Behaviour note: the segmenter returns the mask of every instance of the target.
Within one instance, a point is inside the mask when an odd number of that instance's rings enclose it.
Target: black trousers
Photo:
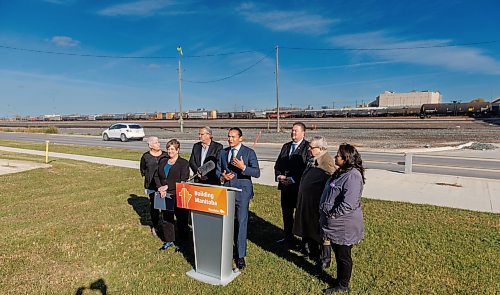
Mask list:
[[[158,230],[159,230],[159,211],[156,209],[154,209],[154,201],[155,193],[151,193],[153,194],[149,194],[150,204],[150,214],[152,223],[152,227],[153,227]]]
[[[294,214],[296,206],[297,198],[297,192],[293,192],[282,190],[281,193],[281,203],[282,213],[284,228],[284,236],[285,240],[289,241],[293,241],[294,237],[292,230],[294,222]]]
[[[170,211],[162,211],[163,216],[162,220],[163,240],[166,242],[174,242],[175,240],[179,245],[189,241],[189,228],[188,224],[189,212],[187,209],[179,208],[175,208],[174,212]],[[177,241],[176,241],[175,230],[175,219],[177,222],[178,233],[179,235]]]
[[[337,266],[337,276],[338,284],[343,287],[349,287],[349,284],[352,272],[352,266],[353,268],[351,253],[352,245],[346,246],[348,245],[340,245],[332,243],[331,246],[334,252]]]

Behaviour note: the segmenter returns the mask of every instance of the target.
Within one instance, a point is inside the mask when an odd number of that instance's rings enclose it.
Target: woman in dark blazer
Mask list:
[[[339,167],[326,184],[320,202],[320,218],[321,234],[325,244],[330,244],[335,254],[337,269],[337,283],[333,286],[325,291],[326,295],[336,292],[349,292],[349,286],[352,270],[352,265],[351,250],[352,246],[360,242],[364,237],[364,225],[363,216],[361,208],[361,197],[365,180],[364,173],[364,169],[361,157],[355,147],[349,144],[342,144],[339,147],[335,160],[335,164]]]
[[[188,161],[179,156],[180,144],[178,140],[172,139],[166,143],[166,149],[168,157],[161,159],[159,163],[158,178],[155,180],[162,198],[166,198],[167,206],[167,210],[163,212],[163,219],[162,226],[164,243],[160,250],[165,250],[174,245],[175,237],[174,215],[177,222],[179,236],[176,243],[178,246],[176,250],[181,250],[180,246],[188,241],[189,237],[188,217],[190,212],[186,209],[176,207],[176,183],[188,180],[190,174]]]

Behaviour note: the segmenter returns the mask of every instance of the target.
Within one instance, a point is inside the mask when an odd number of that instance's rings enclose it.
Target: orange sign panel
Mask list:
[[[187,183],[177,183],[176,186],[177,197],[176,195],[177,206],[182,208],[221,215],[227,215],[227,191],[223,188],[199,186],[199,185]]]

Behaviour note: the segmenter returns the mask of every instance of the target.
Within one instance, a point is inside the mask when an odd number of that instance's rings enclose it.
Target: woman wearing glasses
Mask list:
[[[308,148],[310,157],[307,163],[306,169],[304,170],[299,187],[293,231],[294,234],[302,238],[302,253],[317,261],[319,268],[324,269],[320,262],[320,247],[322,240],[320,235],[319,218],[319,205],[322,192],[326,182],[335,170],[334,161],[327,149],[327,143],[324,137],[316,136],[311,139]]]
[[[337,281],[335,285],[330,288],[325,290],[325,294],[330,294],[336,292],[349,292],[349,283],[352,271],[352,266],[351,249],[353,245],[359,243],[364,237],[364,227],[363,216],[361,208],[361,197],[365,181],[364,170],[361,157],[355,147],[349,144],[341,144],[335,158],[335,163],[338,167],[326,184],[320,202],[320,219],[321,233],[324,245],[330,245],[335,254],[337,269]]]

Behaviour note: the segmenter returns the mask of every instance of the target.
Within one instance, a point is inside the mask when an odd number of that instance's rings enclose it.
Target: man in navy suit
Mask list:
[[[194,174],[196,174],[198,170],[202,165],[211,161],[216,165],[217,163],[219,154],[223,147],[220,143],[213,141],[213,138],[211,128],[208,126],[204,126],[199,129],[199,136],[200,142],[194,144],[192,150],[189,162],[190,167]],[[196,177],[195,180],[196,182],[215,185],[220,185],[220,181],[216,174],[215,169],[209,172],[206,176],[200,177]]]
[[[217,165],[217,175],[224,186],[232,187],[241,189],[242,191],[236,193],[235,212],[235,231],[234,235],[235,253],[234,257],[237,268],[241,270],[246,267],[245,260],[247,245],[247,229],[249,206],[250,200],[254,195],[251,177],[260,178],[260,169],[255,151],[248,147],[243,145],[242,132],[240,128],[234,127],[229,129],[228,136],[228,141],[229,147],[225,148],[220,152]]]

